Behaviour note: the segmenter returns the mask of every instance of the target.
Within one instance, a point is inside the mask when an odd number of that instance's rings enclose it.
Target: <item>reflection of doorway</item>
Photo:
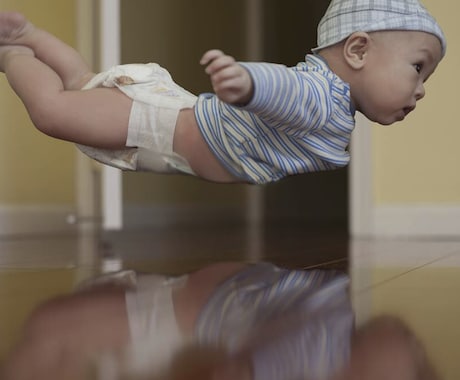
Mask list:
[[[197,62],[201,53],[209,47],[219,47],[235,54],[238,59],[245,59],[245,16],[242,10],[246,9],[244,0],[230,2],[202,0],[191,3],[175,0],[158,0],[154,2],[146,0],[139,0],[134,4],[126,0],[121,0],[122,28],[122,62],[154,60],[169,68],[176,80],[194,92],[209,91],[209,85]],[[321,224],[329,227],[333,225],[347,230],[347,171],[343,170],[295,177],[264,188],[266,215],[269,220]],[[316,44],[316,25],[328,4],[327,0],[320,2],[316,0],[264,0],[262,4],[264,13],[263,30],[264,43],[262,52],[264,60],[294,65]],[[244,208],[245,190],[237,187],[215,186],[186,179],[158,177],[151,175],[124,175],[125,203],[148,202],[210,203],[213,197],[216,203],[229,202]],[[178,186],[192,190],[181,195],[170,188]]]

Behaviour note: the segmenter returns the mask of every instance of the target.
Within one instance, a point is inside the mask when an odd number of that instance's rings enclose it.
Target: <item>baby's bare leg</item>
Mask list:
[[[98,88],[90,90],[67,90],[59,74],[32,54],[31,50],[21,46],[0,46],[0,67],[5,73],[9,83],[24,104],[32,121],[38,129],[44,133],[53,137],[77,143],[101,148],[118,149],[125,147],[129,117],[132,101],[119,90],[112,88]]]
[[[68,90],[72,90],[79,89],[94,75],[88,65],[77,51],[51,34],[43,30],[36,27],[27,20],[22,14],[14,12],[0,12],[0,45],[22,45],[31,48],[38,59],[50,67],[61,78],[64,88]]]

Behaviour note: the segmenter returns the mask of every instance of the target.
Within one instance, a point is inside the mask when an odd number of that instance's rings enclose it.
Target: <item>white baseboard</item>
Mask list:
[[[437,204],[433,205],[414,205],[399,204],[393,205],[375,206],[373,212],[373,235],[376,237],[425,237],[460,238],[460,204],[441,205]]]
[[[194,225],[202,223],[226,223],[245,222],[245,212],[242,207],[215,205],[202,205],[198,204],[187,205],[173,204],[153,205],[125,204],[123,214],[123,228],[130,229],[156,227],[165,227],[177,225]],[[77,231],[77,226],[82,223],[73,224],[68,222],[76,211],[71,205],[61,205],[39,204],[37,205],[0,205],[0,236],[40,234],[72,233]]]
[[[75,210],[71,205],[63,205],[36,204],[32,205],[0,205],[0,236],[18,235],[41,234],[67,233],[76,231],[76,226],[68,223],[69,216],[73,214]]]
[[[189,205],[171,204],[146,204],[125,204],[123,214],[123,229],[131,229],[157,227],[165,227],[179,225],[196,225],[202,223],[239,223],[245,221],[245,212],[243,207],[237,207],[230,205],[213,205],[193,204]],[[40,204],[36,205],[0,205],[0,236],[40,234],[73,233],[85,222],[90,223],[97,223],[97,220],[83,218],[73,224],[69,222],[75,214],[75,209],[70,205],[61,205]]]
[[[444,205],[393,205],[375,206],[372,213],[373,219],[371,235],[375,237],[444,237],[460,238],[460,204]],[[183,205],[177,204],[155,205],[146,205],[126,204],[124,209],[123,222],[124,228],[130,229],[154,227],[166,227],[176,225],[193,225],[203,223],[244,223],[246,216],[244,208],[225,205]],[[76,225],[68,223],[69,217],[75,211],[72,205],[34,205],[20,206],[0,205],[0,236],[51,233],[65,233],[76,232]]]

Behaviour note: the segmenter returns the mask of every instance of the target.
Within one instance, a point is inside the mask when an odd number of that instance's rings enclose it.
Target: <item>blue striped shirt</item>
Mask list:
[[[318,380],[329,376],[344,366],[349,358],[354,319],[348,289],[348,277],[335,271],[321,270],[289,270],[280,268],[268,263],[259,263],[248,267],[223,283],[210,298],[198,317],[196,328],[196,336],[200,343],[224,346],[232,352],[249,347],[252,354],[254,380],[290,380],[307,379]]]
[[[349,85],[332,72],[322,58],[314,55],[306,55],[306,61],[290,68],[279,64],[263,63],[241,63],[249,72],[254,82],[254,95],[249,104],[243,107],[233,106],[219,100],[215,94],[200,94],[195,109],[195,115],[202,134],[213,152],[225,167],[235,176],[249,182],[261,184],[276,181],[286,176],[318,171],[335,169],[347,165],[350,159],[347,149],[355,121],[351,102]]]

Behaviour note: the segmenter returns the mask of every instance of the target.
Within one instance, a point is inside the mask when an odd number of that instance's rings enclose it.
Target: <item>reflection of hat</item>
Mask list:
[[[333,45],[345,39],[353,33],[358,31],[367,32],[386,30],[404,30],[428,32],[436,36],[440,40],[442,47],[442,56],[446,51],[446,42],[445,37],[440,27],[435,20],[418,0],[332,0],[326,12],[318,26],[318,47],[312,50],[316,52],[323,48]]]

